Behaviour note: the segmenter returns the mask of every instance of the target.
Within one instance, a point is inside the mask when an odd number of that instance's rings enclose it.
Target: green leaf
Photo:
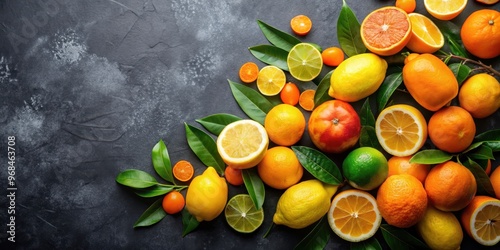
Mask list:
[[[475,177],[477,185],[477,195],[486,195],[490,196],[495,197],[495,192],[493,188],[492,184],[488,176],[483,168],[477,163],[468,157],[466,161],[462,164],[469,169]]]
[[[299,160],[301,164],[309,173],[322,182],[334,185],[338,185],[342,183],[343,179],[342,175],[339,169],[335,163],[329,158],[321,152],[315,149],[309,147],[303,146],[291,146],[292,149]]]
[[[129,169],[120,173],[116,178],[116,182],[117,182],[122,185],[133,188],[145,188],[153,186],[157,184],[158,184],[157,180],[152,176],[148,173],[140,170],[133,169]]]
[[[332,70],[324,76],[322,80],[320,82],[316,90],[314,97],[314,107],[317,107],[323,103],[327,101],[333,99],[328,95],[328,91],[330,87],[330,81],[333,70]]]
[[[448,33],[443,33],[445,40],[448,45],[450,50],[453,54],[467,58],[468,56],[466,51],[462,44],[460,39],[456,39],[456,37]]]
[[[235,99],[239,105],[242,110],[252,119],[264,125],[265,115],[272,109],[273,105],[264,97],[260,93],[253,89],[249,87],[228,80],[232,93]]]
[[[183,230],[182,237],[186,236],[188,234],[194,230],[198,227],[199,223],[194,216],[193,216],[188,212],[186,208],[185,207],[182,211],[182,216]]]
[[[330,228],[326,216],[323,216],[320,220],[308,234],[295,246],[294,250],[321,250],[325,248],[330,238]]]
[[[474,142],[489,141],[499,141],[500,143],[500,129],[493,129],[495,130],[490,130],[482,133],[476,136],[475,135]]]
[[[362,126],[361,129],[359,143],[360,147],[370,147],[378,149],[378,150],[383,152],[384,150],[380,144],[377,137],[375,128],[371,126]]]
[[[375,119],[370,106],[369,99],[370,98],[366,98],[361,108],[359,116],[360,116],[361,124],[363,126],[368,126],[375,127]]]
[[[153,147],[152,152],[152,161],[154,168],[158,175],[167,181],[173,183],[174,179],[173,178],[171,163],[168,151],[166,146],[162,139]]]
[[[191,149],[197,156],[207,167],[211,166],[222,176],[225,168],[225,164],[222,159],[218,152],[216,143],[212,137],[203,131],[186,123],[185,124],[186,136],[188,144]]]
[[[497,152],[500,151],[500,141],[483,141],[483,145],[484,145],[492,149],[493,152]]]
[[[447,66],[452,70],[452,71],[457,79],[459,86],[462,84],[465,79],[467,79],[467,78],[471,72],[472,71],[471,68],[466,65],[462,63],[454,63]]]
[[[445,162],[451,159],[452,159],[453,156],[448,153],[445,152],[437,149],[430,149],[428,150],[423,150],[419,152],[418,152],[410,159],[410,163],[429,164],[437,164]]]
[[[375,237],[372,237],[364,241],[358,242],[352,242],[350,246],[350,249],[353,250],[382,250],[382,247],[378,241]]]
[[[243,119],[239,117],[231,114],[220,113],[222,114],[215,114],[207,116],[203,118],[195,120],[199,123],[209,131],[215,135],[219,135],[225,126],[231,123]]]
[[[346,4],[345,0],[343,0],[343,5],[338,18],[337,23],[337,35],[339,43],[341,47],[345,54],[349,57],[359,54],[366,52],[366,47],[362,41],[360,31],[360,24],[355,15],[348,5]]]
[[[269,42],[277,47],[289,52],[293,46],[301,42],[300,40],[293,36],[274,27],[260,20],[257,20],[259,26],[264,35]]]
[[[261,209],[263,205],[265,198],[265,188],[263,183],[256,171],[254,167],[250,169],[246,169],[242,170],[242,174],[245,186],[257,210]]]
[[[384,239],[391,249],[430,249],[427,245],[403,229],[388,225],[389,224],[382,224],[380,227]]]
[[[398,73],[393,73],[387,76],[384,80],[377,92],[377,98],[378,110],[379,112],[383,110],[386,106],[390,98],[403,81],[402,78],[402,72],[396,72]]]
[[[480,146],[473,150],[469,151],[466,155],[471,158],[476,159],[485,159],[485,160],[489,159],[493,160],[496,158],[494,158],[492,149],[489,147],[484,145],[480,145]],[[484,142],[479,142],[482,143]]]
[[[162,220],[166,215],[166,213],[164,210],[162,206],[162,202],[163,198],[160,198],[154,202],[139,218],[135,223],[133,227],[135,228],[140,227],[150,226],[155,224]]]
[[[288,53],[287,51],[272,45],[267,45],[260,45],[254,46],[249,48],[249,50],[253,56],[264,63],[275,66],[283,70],[288,71],[288,67],[287,60]]]
[[[135,190],[135,192],[138,196],[146,198],[149,198],[164,195],[170,192],[170,191],[174,190],[174,186],[164,186],[156,185],[148,188],[137,190]]]

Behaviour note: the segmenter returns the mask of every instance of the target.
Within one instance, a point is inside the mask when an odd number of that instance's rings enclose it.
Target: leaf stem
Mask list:
[[[442,58],[450,58],[457,59],[463,61],[463,63],[470,63],[479,66],[484,70],[488,71],[497,76],[500,77],[500,72],[494,69],[491,65],[487,65],[483,63],[480,61],[473,60],[468,58],[456,55],[450,53],[450,54],[443,56],[439,56]]]
[[[180,191],[188,187],[187,185],[173,185],[160,183],[156,183],[158,186],[171,187],[179,191]]]

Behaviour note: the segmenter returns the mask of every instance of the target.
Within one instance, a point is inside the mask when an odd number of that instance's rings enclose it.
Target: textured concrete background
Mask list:
[[[267,188],[265,207],[266,217],[263,226],[255,233],[248,235],[237,234],[227,225],[223,216],[209,223],[202,223],[196,231],[183,238],[181,216],[168,216],[151,228],[133,230],[132,225],[152,201],[139,198],[114,182],[118,172],[134,167],[154,174],[149,153],[160,138],[166,142],[173,163],[185,158],[195,163],[197,175],[205,168],[189,149],[185,138],[184,123],[200,127],[194,120],[215,113],[229,113],[244,117],[231,94],[227,79],[238,81],[238,67],[246,61],[257,61],[246,48],[267,42],[255,22],[258,18],[289,33],[289,19],[298,14],[307,14],[314,22],[313,31],[303,40],[317,43],[323,47],[337,45],[336,24],[342,0],[289,1],[115,0],[74,1],[70,0],[45,0],[40,1],[0,1],[0,177],[1,181],[0,238],[1,248],[6,249],[7,200],[6,196],[7,162],[6,156],[7,136],[16,136],[16,182],[18,187],[16,201],[16,239],[18,247],[29,249],[67,248],[86,249],[120,248],[135,249],[148,248],[189,249],[244,249],[293,248],[310,230],[294,230],[276,226],[267,238],[261,238],[270,224],[280,192]],[[360,21],[376,7],[392,5],[395,1],[347,1]],[[498,111],[492,118],[479,121],[479,130],[498,127],[500,116]],[[453,22],[460,23],[474,9],[484,7],[470,0],[468,9]],[[346,248],[350,246],[332,234],[328,248]],[[230,186],[230,196],[246,190]],[[417,10],[425,14],[423,3],[419,0]],[[491,8],[500,9],[500,4]]]

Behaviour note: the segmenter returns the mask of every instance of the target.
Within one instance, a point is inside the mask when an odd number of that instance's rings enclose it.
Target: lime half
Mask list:
[[[245,194],[238,194],[230,199],[226,206],[225,210],[225,214],[226,220],[231,227],[237,231],[243,233],[250,233],[255,231],[263,222],[264,218],[264,214],[263,209],[257,210],[249,195]]]
[[[301,81],[310,81],[317,77],[320,73],[322,69],[323,63],[321,54],[317,48],[312,45],[308,43],[299,43],[292,48],[289,53],[287,59],[287,63],[289,70],[290,74],[297,79]]]

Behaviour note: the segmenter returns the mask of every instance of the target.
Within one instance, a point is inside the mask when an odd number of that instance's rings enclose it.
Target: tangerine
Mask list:
[[[305,125],[306,123],[305,118],[301,111],[297,107],[287,104],[279,104],[271,109],[265,117],[264,126],[266,130],[270,140],[275,143],[282,146],[290,146],[298,142],[301,138],[305,130]]]
[[[280,95],[280,99],[281,99],[283,103],[292,105],[293,106],[294,106],[299,102],[300,92],[296,84],[290,82],[286,84],[285,84],[284,88],[281,90]]]
[[[493,58],[500,55],[500,12],[492,9],[481,9],[470,14],[464,22],[461,28],[460,35],[464,46],[472,55],[485,59]]]
[[[167,195],[165,195],[162,201],[162,206],[165,212],[169,214],[174,214],[179,213],[183,209],[185,205],[185,201],[184,197],[180,192],[173,190],[174,191],[170,191]]]
[[[420,182],[424,183],[426,177],[430,170],[430,165],[424,164],[414,163],[410,163],[410,159],[412,158],[412,155],[406,156],[401,157],[397,156],[392,156],[388,161],[388,176],[399,174],[408,174],[413,176],[419,180]]]
[[[448,106],[434,113],[431,117],[428,123],[428,134],[432,142],[437,148],[450,153],[456,153],[461,152],[468,148],[475,136],[476,128],[474,120],[468,111],[458,106]]]
[[[179,160],[174,166],[172,170],[174,177],[178,180],[183,182],[187,182],[188,181],[193,177],[194,173],[194,168],[192,164],[188,161],[184,160]]]
[[[326,49],[321,53],[323,61],[324,64],[330,66],[335,67],[339,65],[340,63],[344,61],[344,53],[341,48],[335,47],[330,47]]]
[[[236,169],[230,166],[225,167],[224,176],[227,182],[234,186],[238,186],[243,184],[244,182],[241,169]]]
[[[276,189],[285,189],[299,182],[303,174],[303,168],[293,150],[287,147],[277,146],[272,148],[267,151],[262,160],[258,165],[257,168],[259,175],[263,182],[269,186]]]
[[[484,118],[496,112],[500,107],[500,84],[496,78],[486,73],[479,73],[468,78],[461,87],[458,95],[460,106],[466,110],[475,118]]]
[[[304,15],[297,15],[291,19],[290,24],[292,31],[296,34],[302,36],[304,36],[308,34],[312,28],[312,22],[310,18],[308,16]]]
[[[493,171],[490,176],[490,181],[493,187],[495,193],[495,197],[498,199],[500,199],[500,166],[499,164]]]

